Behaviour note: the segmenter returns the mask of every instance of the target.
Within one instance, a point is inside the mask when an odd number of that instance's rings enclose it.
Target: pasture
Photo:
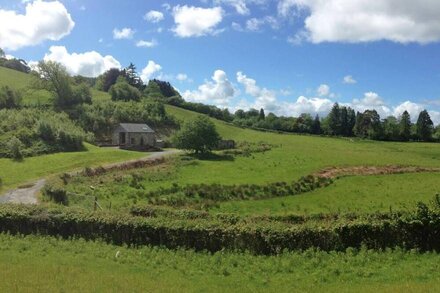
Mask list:
[[[186,291],[275,292],[300,291],[354,292],[438,291],[440,278],[439,270],[440,256],[434,253],[405,252],[401,250],[390,250],[383,252],[367,250],[325,253],[311,250],[300,252],[283,253],[277,256],[257,256],[244,253],[220,252],[213,254],[179,249],[175,250],[153,247],[130,248],[111,245],[100,242],[87,242],[83,240],[63,240],[51,237],[31,236],[24,237],[0,234],[0,273],[6,282],[0,282],[0,290],[4,292],[19,291],[55,292],[61,287],[66,291],[94,292],[99,291],[123,291],[136,292],[155,291],[178,292]]]

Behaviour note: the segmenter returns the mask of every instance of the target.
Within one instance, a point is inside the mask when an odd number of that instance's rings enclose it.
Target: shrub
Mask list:
[[[23,159],[23,146],[22,142],[16,137],[14,136],[8,141],[7,145],[9,150],[10,157],[16,160],[20,160]]]
[[[136,88],[127,83],[124,78],[119,77],[117,83],[112,86],[109,91],[110,94],[113,101],[139,101],[141,97],[141,95],[140,91]]]
[[[20,93],[14,90],[8,86],[4,86],[0,88],[0,109],[4,108],[7,109],[19,108],[21,104],[22,98]]]

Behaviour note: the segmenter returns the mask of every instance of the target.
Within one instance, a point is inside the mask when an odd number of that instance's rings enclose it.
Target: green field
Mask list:
[[[433,253],[404,252],[399,250],[380,252],[366,250],[328,253],[308,250],[304,252],[286,253],[276,256],[255,256],[245,253],[236,253],[222,252],[212,254],[181,250],[171,250],[160,248],[126,248],[95,242],[88,242],[81,240],[60,240],[55,238],[34,236],[20,237],[0,234],[0,274],[3,280],[0,284],[0,291],[5,292],[17,291],[24,292],[59,292],[61,287],[66,292],[94,292],[98,291],[113,292],[164,292],[226,292],[283,292],[302,291],[351,292],[355,291],[368,292],[380,291],[385,292],[432,292],[440,290],[440,255]]]
[[[211,209],[214,213],[219,212],[236,213],[244,215],[268,214],[275,215],[294,214],[341,213],[356,212],[354,213],[385,212],[392,210],[403,210],[412,209],[417,202],[429,202],[436,194],[440,194],[440,173],[418,173],[414,174],[402,174],[367,176],[352,176],[339,179],[330,186],[303,194],[262,200],[246,201],[233,201],[221,203],[219,208]]]
[[[79,152],[61,153],[46,155],[36,157],[26,158],[22,161],[16,161],[9,159],[0,159],[0,176],[3,182],[2,191],[6,190],[34,180],[54,174],[79,169],[86,167],[98,166],[107,163],[116,162],[139,158],[145,156],[145,153],[133,152],[110,148],[101,148],[86,144],[86,150]]]
[[[439,254],[397,250],[371,251],[322,252],[309,250],[304,252],[285,252],[275,256],[256,256],[251,254],[225,251],[212,254],[179,249],[171,250],[158,247],[146,247],[130,248],[81,240],[62,240],[48,237],[32,236],[25,237],[0,234],[0,274],[5,282],[0,282],[0,291],[71,291],[127,291],[134,292],[157,291],[207,291],[286,292],[290,291],[371,292],[375,291],[398,292],[440,291]],[[238,128],[230,124],[212,119],[223,138],[257,143],[264,142],[272,145],[272,149],[264,153],[253,153],[249,157],[239,156],[228,157],[220,155],[214,159],[190,159],[186,156],[170,160],[166,164],[153,168],[112,173],[91,178],[80,178],[70,186],[74,191],[89,190],[90,185],[96,186],[102,205],[106,208],[108,200],[114,207],[129,207],[146,199],[145,193],[176,184],[264,184],[281,181],[290,182],[328,167],[337,166],[367,166],[410,165],[440,168],[440,145],[432,143],[402,143],[275,133]],[[223,202],[209,212],[234,213],[244,215],[281,215],[292,214],[307,215],[319,213],[365,213],[381,211],[413,209],[417,201],[429,202],[440,190],[440,172],[366,176],[351,176],[337,179],[332,185],[299,195],[267,199]],[[85,152],[63,153],[27,158],[22,162],[0,158],[0,177],[3,181],[3,191],[39,178],[72,170],[140,157],[145,154],[111,149],[103,149],[88,145]],[[0,85],[7,84],[17,88],[24,88],[29,76],[0,68]],[[166,106],[167,111],[183,121],[194,117],[199,114],[171,106]],[[93,91],[94,101],[109,99],[107,93]],[[32,95],[25,95],[25,103],[32,104],[39,99]],[[42,92],[42,101],[48,101],[49,95]]]

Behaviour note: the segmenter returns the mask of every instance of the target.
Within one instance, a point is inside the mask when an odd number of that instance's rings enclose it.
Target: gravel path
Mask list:
[[[40,179],[31,186],[30,187],[20,188],[8,191],[4,195],[0,195],[0,203],[32,204],[38,204],[37,196],[46,183],[46,179]],[[145,161],[152,160],[160,158],[179,153],[179,150],[165,150],[165,151],[153,153],[146,157],[139,159],[110,164],[105,166],[112,167],[128,163],[134,161]]]

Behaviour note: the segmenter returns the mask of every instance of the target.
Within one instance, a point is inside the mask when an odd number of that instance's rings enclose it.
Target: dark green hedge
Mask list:
[[[406,249],[431,250],[440,250],[440,211],[437,207],[429,208],[425,205],[420,205],[415,213],[390,214],[386,217],[364,216],[351,219],[346,217],[310,221],[300,224],[296,224],[252,218],[238,218],[234,221],[216,216],[194,216],[197,214],[182,214],[178,217],[156,213],[155,217],[143,217],[126,214],[118,214],[102,212],[91,212],[60,207],[47,209],[42,207],[3,205],[0,209],[0,231],[9,233],[53,235],[66,238],[79,237],[90,240],[101,239],[115,244],[140,245],[157,245],[172,248],[180,247],[214,252],[222,249],[248,251],[258,254],[274,254],[287,250],[300,250],[315,248],[328,251],[333,250],[344,250],[350,247],[358,248],[363,245],[372,249],[394,248],[398,246]]]

